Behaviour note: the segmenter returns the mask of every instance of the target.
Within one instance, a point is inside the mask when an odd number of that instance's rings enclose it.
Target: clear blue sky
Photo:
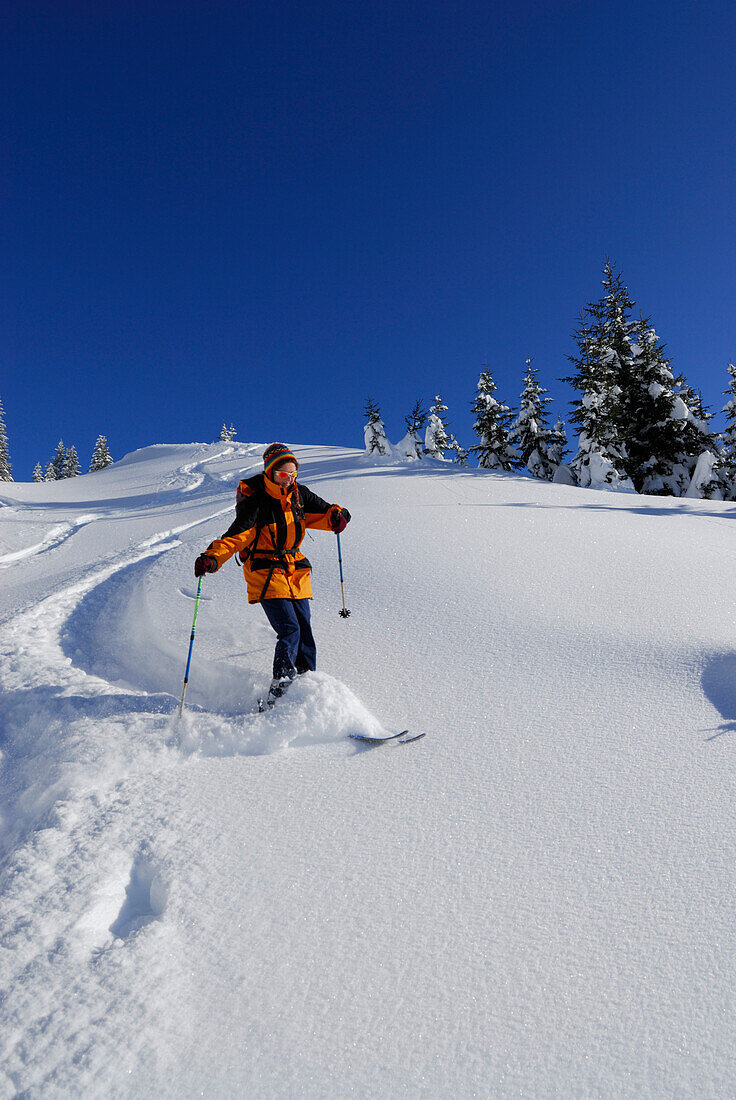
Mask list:
[[[195,0],[28,0],[3,4],[0,43],[1,200],[0,386],[16,479],[27,480],[37,459],[45,466],[59,438],[76,445],[85,469],[97,434],[105,433],[115,457],[147,443],[214,440],[223,421],[234,422],[241,440],[362,445],[363,403],[368,392],[381,406],[391,439],[404,435],[403,417],[415,399],[442,391],[460,442],[472,443],[470,405],[485,356],[506,401],[517,401],[526,357],[531,355],[565,420],[571,393],[556,380],[568,372],[572,330],[581,305],[598,297],[604,256],[616,262],[639,309],[651,317],[674,362],[714,410],[721,407],[728,359],[736,354],[734,237],[736,224],[736,5],[730,2],[416,0]]]

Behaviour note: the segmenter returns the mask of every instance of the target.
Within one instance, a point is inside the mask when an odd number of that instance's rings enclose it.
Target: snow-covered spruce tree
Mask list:
[[[44,481],[47,482],[56,481],[57,479],[56,473],[53,460],[50,460],[46,468],[44,475]]]
[[[481,372],[477,386],[476,398],[471,408],[476,417],[473,429],[481,442],[470,447],[470,452],[477,455],[480,468],[510,471],[520,465],[520,456],[510,441],[509,434],[514,415],[511,409],[497,400],[494,395],[498,390],[486,363],[485,369]]]
[[[64,476],[63,472],[67,453],[63,442],[60,438],[56,451],[51,461],[53,468],[54,478],[49,480],[61,480]]]
[[[228,429],[225,423],[223,422],[220,433],[218,442],[230,442],[230,437]]]
[[[520,407],[518,415],[511,428],[509,435],[511,443],[515,446],[521,457],[521,462],[533,476],[543,480],[552,480],[556,467],[549,457],[549,449],[552,443],[553,434],[548,425],[545,407],[553,400],[546,396],[547,390],[542,388],[538,381],[538,370],[532,367],[532,359],[527,359],[523,390],[520,399]]]
[[[45,479],[43,470],[40,464],[41,463],[37,463],[33,471],[32,476],[32,481],[35,483],[42,483]]]
[[[364,410],[364,414],[368,419],[364,429],[365,447],[367,455],[389,456],[390,452],[390,445],[387,438],[384,424],[382,420],[379,406],[368,396]]]
[[[726,368],[730,379],[727,390],[723,391],[728,400],[722,410],[726,415],[726,428],[722,435],[722,477],[724,492],[724,500],[736,500],[736,366],[731,361]]]
[[[631,325],[630,336],[631,354],[622,388],[622,433],[626,441],[625,467],[637,490],[646,494],[682,496],[687,492],[699,455],[715,443],[707,425],[707,416],[700,400],[682,378],[675,381],[662,346],[648,318],[641,317]]]
[[[575,333],[580,355],[570,358],[577,368],[576,376],[567,379],[583,396],[574,406],[572,419],[580,429],[579,451],[571,465],[580,484],[584,486],[632,486],[639,492],[661,495],[681,495],[686,492],[699,457],[711,437],[698,418],[691,413],[683,379],[676,382],[649,318],[632,319],[633,303],[619,273],[606,261],[603,274],[604,296],[588,306]]]
[[[437,459],[444,459],[445,452],[451,445],[452,438],[447,429],[448,425],[443,415],[447,410],[447,406],[443,403],[441,395],[437,394],[428,414],[424,445],[424,452],[427,456]]]
[[[467,465],[468,452],[459,443],[449,429],[448,421],[444,415],[448,410],[440,394],[436,394],[434,403],[430,408],[426,427],[424,445],[424,454],[437,459],[444,460],[447,451],[453,454],[455,462],[462,465]]]
[[[81,473],[77,453],[73,444],[66,452],[62,475],[62,478],[70,478],[78,476]]]
[[[680,435],[680,449],[678,457],[679,483],[684,487],[682,492],[689,497],[713,499],[724,499],[727,492],[727,477],[724,467],[724,460],[722,443],[716,433],[712,432],[709,425],[712,415],[705,407],[701,394],[694,390],[681,374],[675,381],[676,412],[679,418]]]
[[[720,453],[715,450],[705,450],[699,456],[696,463],[685,495],[690,498],[722,500],[726,497],[727,485],[722,465]]]
[[[106,437],[103,435],[99,435],[96,441],[90,463],[89,472],[96,472],[104,469],[113,464],[113,459],[108,448]]]
[[[0,399],[0,481],[5,482],[13,482],[12,465],[10,459],[7,435],[4,417],[4,408]]]
[[[560,467],[563,464],[568,441],[564,422],[559,416],[556,422],[550,433],[550,440],[547,453],[550,461],[555,469]]]
[[[418,399],[410,412],[405,418],[405,423],[407,430],[406,436],[395,446],[398,454],[411,460],[423,458],[424,451],[420,436],[427,423],[427,411],[423,409],[421,399]]]
[[[578,483],[583,487],[633,488],[627,477],[624,465],[626,450],[621,428],[621,385],[623,370],[621,363],[629,357],[629,315],[633,305],[620,278],[606,261],[603,283],[606,293],[603,299],[589,304],[581,313],[580,322],[572,334],[578,347],[578,355],[568,357],[576,369],[575,374],[563,380],[581,393],[580,399],[573,403],[572,421],[579,429],[578,451],[570,466]]]
[[[469,450],[465,448],[453,437],[454,442],[452,449],[454,453],[453,461],[459,465],[467,467],[469,455]]]

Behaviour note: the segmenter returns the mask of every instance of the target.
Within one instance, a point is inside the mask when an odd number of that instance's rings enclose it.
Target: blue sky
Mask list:
[[[16,479],[27,480],[36,461],[46,465],[60,437],[76,446],[85,469],[97,434],[105,433],[114,456],[153,442],[209,441],[232,420],[241,440],[361,445],[365,395],[380,403],[390,438],[398,439],[413,401],[443,392],[455,432],[465,445],[472,443],[470,407],[485,357],[504,400],[517,401],[526,358],[531,356],[565,420],[571,393],[557,380],[568,372],[572,330],[582,304],[598,297],[604,256],[616,262],[638,307],[651,318],[673,361],[714,410],[721,407],[727,363],[736,354],[734,249],[736,157],[736,7],[730,2],[470,2],[224,0],[39,2],[4,5],[0,41],[0,136],[2,143],[0,258],[0,388]]]

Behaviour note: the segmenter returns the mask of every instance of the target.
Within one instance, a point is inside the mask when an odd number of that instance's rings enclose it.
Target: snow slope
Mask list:
[[[237,480],[259,469],[262,445],[152,446],[101,472],[61,483],[0,485],[0,1096],[215,1097],[726,1096],[736,1092],[733,920],[736,624],[729,583],[734,567],[733,505],[591,492],[436,463],[371,467],[358,452],[313,446],[298,447],[303,482],[354,513],[342,543],[350,618],[343,621],[334,537],[317,532],[305,548],[314,566],[314,617],[322,670],[301,680],[272,715],[248,713],[269,680],[273,636],[259,608],[247,607],[242,577],[233,562],[204,582],[185,717],[176,721],[194,604],[193,558],[229,525]],[[427,729],[429,736],[411,746],[362,747],[347,734],[380,727]]]

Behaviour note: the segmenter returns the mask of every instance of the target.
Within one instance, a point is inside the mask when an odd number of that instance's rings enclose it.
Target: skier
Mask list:
[[[235,520],[222,537],[216,540],[194,561],[195,578],[216,571],[238,552],[247,585],[248,603],[260,603],[277,636],[272,679],[267,700],[270,707],[282,696],[297,675],[316,668],[316,646],[311,628],[309,601],[312,597],[310,577],[311,565],[299,548],[308,527],[341,534],[351,517],[347,509],[326,502],[303,484],[297,484],[298,461],[289,448],[280,443],[273,443],[264,451],[264,472],[241,482],[237,492]]]

